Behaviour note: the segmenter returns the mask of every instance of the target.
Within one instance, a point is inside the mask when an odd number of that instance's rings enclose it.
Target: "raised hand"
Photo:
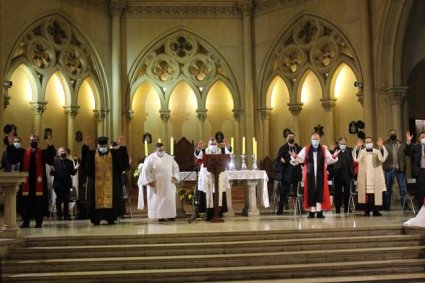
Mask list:
[[[53,136],[49,135],[48,134],[47,139],[45,139],[46,142],[48,146],[51,146],[53,143],[52,137]]]
[[[410,131],[407,131],[406,134],[406,143],[409,144],[410,144],[413,138],[413,135],[410,134]]]
[[[119,138],[119,142],[120,146],[125,146],[126,142],[126,137],[123,135],[122,134]]]
[[[383,139],[380,137],[379,137],[376,143],[379,147],[382,147],[384,142],[383,143]]]
[[[360,139],[357,139],[356,147],[360,148],[361,147],[364,145],[364,141],[363,140],[359,138]]]
[[[340,151],[339,149],[338,149],[334,151],[333,156],[335,158],[339,155]]]
[[[91,142],[91,137],[89,135],[85,135],[84,138],[84,145],[89,146],[90,146]]]

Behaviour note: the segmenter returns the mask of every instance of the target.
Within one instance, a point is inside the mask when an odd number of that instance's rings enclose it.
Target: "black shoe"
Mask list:
[[[21,224],[20,228],[29,228],[29,223],[24,222],[24,223]]]
[[[374,210],[372,215],[375,216],[382,216],[382,215],[379,211],[375,210],[375,212]]]
[[[283,210],[278,210],[276,213],[276,215],[283,215]]]
[[[168,218],[169,221],[175,221],[175,218]]]
[[[42,228],[42,223],[37,223],[35,226],[35,228]]]
[[[68,221],[71,220],[70,217],[64,217],[63,219],[64,221]]]
[[[340,214],[341,212],[340,208],[337,208],[335,212],[336,214]]]
[[[309,211],[308,218],[315,218],[315,213],[314,212],[310,212]]]
[[[97,221],[93,222],[93,225],[96,226],[100,226],[100,221]]]
[[[159,222],[164,222],[166,220],[163,218],[158,219]]]
[[[322,211],[320,212],[318,212],[316,217],[319,218],[325,218],[325,216]]]
[[[116,223],[115,222],[114,220],[109,220],[108,223],[108,225],[112,225]]]
[[[370,211],[365,211],[364,214],[364,216],[370,216]]]

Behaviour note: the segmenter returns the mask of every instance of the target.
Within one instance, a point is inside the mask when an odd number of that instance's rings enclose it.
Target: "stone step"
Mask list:
[[[45,259],[64,258],[95,257],[113,257],[134,256],[183,255],[221,254],[242,253],[273,252],[306,251],[344,249],[355,248],[400,247],[425,245],[425,239],[420,235],[384,235],[382,236],[372,236],[366,237],[362,236],[323,238],[310,238],[271,240],[243,241],[213,242],[176,243],[158,244],[143,244],[105,245],[100,244],[94,245],[66,246],[41,246],[19,247],[11,248],[8,253],[10,259],[34,259],[41,258]]]
[[[3,278],[4,282],[110,282],[192,282],[215,281],[238,280],[273,279],[307,278],[328,276],[355,276],[360,275],[417,273],[421,273],[425,272],[425,259],[397,259],[395,260],[367,261],[343,262],[326,262],[307,264],[260,265],[252,266],[223,267],[163,269],[126,270],[121,266],[114,270],[63,272],[51,272],[37,273],[3,274]]]
[[[11,260],[3,263],[3,273],[24,273],[30,269],[32,273],[55,272],[92,271],[122,269],[130,270],[153,269],[164,269],[220,267],[255,266],[260,265],[264,266],[271,265],[289,265],[319,263],[347,262],[366,260],[371,261],[375,261],[395,259],[408,259],[425,258],[425,246],[419,246],[415,247],[364,248],[333,250],[302,251],[288,252],[269,252],[257,253],[205,255],[188,255],[133,257],[126,256],[109,258],[105,257],[93,258],[51,259],[38,259],[30,260],[26,259],[18,260]]]
[[[240,231],[230,232],[216,232],[194,233],[166,234],[132,235],[111,235],[106,238],[104,235],[82,236],[66,236],[58,237],[54,236],[48,237],[32,237],[28,239],[26,246],[49,246],[54,241],[55,246],[90,245],[95,245],[100,243],[103,245],[112,245],[132,243],[135,244],[143,244],[148,243],[152,244],[167,243],[192,243],[195,239],[200,242],[209,242],[238,241],[261,240],[286,239],[309,238],[322,238],[341,237],[362,236],[385,235],[400,235],[402,231],[399,226],[394,228],[382,227],[373,227],[345,229],[332,229],[308,230],[299,231],[295,230],[249,231],[241,233]]]

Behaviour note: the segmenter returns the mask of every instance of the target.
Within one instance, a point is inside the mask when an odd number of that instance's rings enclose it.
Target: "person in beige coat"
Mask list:
[[[361,150],[362,142],[360,139],[357,144],[357,145],[353,151],[353,160],[359,163],[359,169],[357,181],[358,202],[362,204],[366,204],[365,216],[369,216],[372,211],[374,216],[379,216],[383,215],[379,211],[376,206],[382,206],[383,202],[383,192],[386,191],[385,179],[382,166],[388,155],[386,148],[384,147],[382,138],[378,138],[377,144],[380,149],[373,148],[373,139],[370,137],[366,137],[364,147]]]

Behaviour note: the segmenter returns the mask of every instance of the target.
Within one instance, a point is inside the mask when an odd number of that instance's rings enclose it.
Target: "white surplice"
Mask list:
[[[173,157],[167,154],[160,158],[155,151],[146,158],[143,164],[142,171],[139,177],[138,183],[139,189],[139,196],[138,209],[143,209],[143,186],[147,186],[147,194],[148,216],[149,219],[169,218],[176,218],[176,186],[172,182],[172,176],[178,180],[179,180],[179,168]],[[154,187],[147,185],[155,180],[156,184]]]
[[[424,227],[425,229],[425,206],[422,206],[422,207],[418,213],[415,218],[411,218],[402,225],[409,226]]]

